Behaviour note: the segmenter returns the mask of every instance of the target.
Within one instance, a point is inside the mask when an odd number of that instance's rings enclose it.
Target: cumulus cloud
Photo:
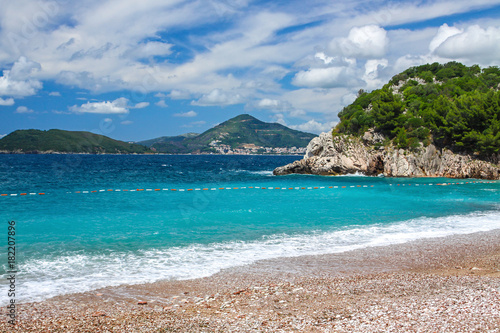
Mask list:
[[[263,98],[254,104],[255,108],[271,110],[273,112],[279,112],[283,117],[285,112],[289,117],[301,117],[306,115],[305,111],[300,109],[294,108],[289,102],[285,101],[267,98]],[[274,117],[279,120],[279,119],[275,117],[280,117],[275,115]]]
[[[80,113],[103,114],[129,114],[128,99],[122,97],[117,99],[113,101],[95,102],[88,102],[79,106],[75,105],[69,108],[71,112]]]
[[[140,109],[148,107],[151,104],[148,102],[139,102],[141,103],[137,103],[134,107],[136,109]]]
[[[376,25],[368,25],[361,27],[353,27],[346,38],[337,38],[331,41],[329,48],[329,52],[334,55],[340,55],[345,57],[362,58],[368,59],[371,58],[382,58],[386,53],[389,42],[386,31],[382,28]]]
[[[355,79],[355,69],[348,67],[328,67],[326,68],[312,68],[308,70],[300,71],[293,78],[292,82],[295,86],[312,88],[316,87],[325,88],[330,88],[352,86],[359,84],[357,79]]]
[[[472,62],[484,65],[497,64],[500,60],[500,27],[493,27],[483,28],[477,25],[473,25],[462,31],[453,30],[453,34],[446,38],[443,42],[436,46],[437,42],[433,41],[434,53],[439,56],[444,58],[461,60],[465,62]],[[449,27],[443,29],[449,31]],[[439,37],[440,33],[435,37]]]
[[[432,63],[439,60],[428,55],[404,55],[406,56],[399,57],[395,62],[393,66],[393,69],[394,73],[399,73],[405,70],[410,67],[422,65],[428,63]]]
[[[165,101],[166,100],[161,99],[163,100],[161,100],[154,104],[160,107],[164,108],[168,107],[168,106]]]
[[[175,117],[185,117],[189,118],[192,117],[196,117],[198,114],[194,111],[190,110],[192,111],[190,111],[183,113],[176,113],[172,115]]]
[[[31,79],[33,75],[41,70],[41,65],[38,63],[32,61],[23,56],[21,56],[18,61],[14,63],[10,71],[10,77],[15,80],[24,80]]]
[[[242,97],[238,94],[230,94],[223,91],[219,89],[214,89],[208,94],[203,95],[200,99],[191,103],[192,105],[207,106],[221,106],[238,104],[243,102]]]
[[[271,109],[279,107],[282,104],[281,101],[273,99],[266,98],[261,100],[257,103],[257,105],[258,107],[263,108],[271,108]]]
[[[307,112],[317,112],[322,113],[333,120],[341,109],[353,101],[357,97],[350,89],[344,88],[322,89],[314,89],[304,88],[287,92],[283,94],[283,98],[296,108],[304,110]]]
[[[321,123],[313,119],[305,123],[298,125],[291,125],[289,126],[290,128],[302,131],[307,132],[318,134],[322,133],[323,132],[329,131],[339,122],[329,122]]]
[[[365,72],[362,79],[366,82],[366,89],[371,90],[375,89],[383,85],[384,83],[379,77],[379,72],[385,68],[389,65],[388,59],[370,59],[365,64]]]
[[[15,104],[15,102],[13,98],[8,98],[6,99],[0,98],[0,106],[11,106]]]
[[[271,116],[271,117],[274,121],[275,122],[285,126],[288,126],[285,120],[285,115],[281,113],[278,113]]]
[[[11,69],[3,71],[3,76],[0,77],[0,96],[16,96],[22,97],[34,95],[43,87],[42,82],[32,77],[35,74],[39,71],[41,67],[40,64],[33,62],[24,57],[20,57],[18,61],[14,63]]]
[[[437,33],[432,40],[429,45],[429,49],[432,53],[433,52],[444,42],[449,38],[456,35],[460,34],[464,31],[454,27],[449,27],[446,23],[439,28]]]
[[[20,106],[16,109],[15,113],[25,114],[28,113],[34,113],[34,111],[33,110],[28,108],[25,106]]]

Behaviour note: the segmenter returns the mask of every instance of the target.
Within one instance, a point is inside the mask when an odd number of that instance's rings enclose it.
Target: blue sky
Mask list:
[[[85,0],[76,2],[65,0],[0,0],[0,137],[18,129],[58,129],[91,131],[125,141],[134,141],[190,132],[201,132],[238,114],[248,113],[264,121],[281,123],[296,129],[316,133],[331,129],[338,120],[337,113],[353,100],[359,89],[372,90],[380,87],[394,75],[411,66],[432,62],[460,61],[468,65],[477,64],[483,67],[500,65],[500,1],[479,0],[475,1],[375,1],[353,0],[326,1],[174,0]]]

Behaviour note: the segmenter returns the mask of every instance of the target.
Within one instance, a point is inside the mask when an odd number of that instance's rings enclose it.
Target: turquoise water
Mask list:
[[[330,177],[295,175],[277,177],[272,175],[273,168],[301,158],[286,156],[172,156],[0,155],[0,195],[0,214],[5,243],[4,250],[0,255],[0,272],[3,276],[7,270],[7,221],[16,220],[17,301],[39,301],[55,295],[90,290],[106,286],[149,282],[165,279],[186,279],[211,275],[222,269],[269,258],[339,252],[369,246],[399,243],[415,239],[490,230],[500,228],[500,184],[434,178],[404,179],[354,176]],[[0,287],[6,291],[0,293],[1,304],[7,302],[7,285],[3,278]],[[454,183],[438,187],[437,183]]]

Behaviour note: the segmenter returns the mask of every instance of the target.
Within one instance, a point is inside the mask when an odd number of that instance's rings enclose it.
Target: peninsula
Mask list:
[[[283,175],[292,173],[330,175],[336,175],[360,173],[373,176],[406,177],[436,177],[500,179],[500,70],[497,66],[482,69],[477,66],[468,67],[455,61],[443,65],[436,63],[411,68],[393,77],[391,81],[382,88],[369,93],[361,90],[356,100],[339,113],[340,122],[331,132],[323,134],[309,142],[304,159],[273,170],[275,175]]]

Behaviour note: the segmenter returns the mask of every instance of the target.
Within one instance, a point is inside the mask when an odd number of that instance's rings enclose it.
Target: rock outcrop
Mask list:
[[[478,159],[474,156],[468,155],[456,154],[447,149],[439,149],[433,145],[422,147],[413,151],[398,149],[391,145],[383,146],[384,137],[378,133],[366,132],[362,138],[342,135],[334,137],[329,132],[312,139],[307,148],[306,153],[303,159],[274,170],[274,175],[283,175],[295,173],[300,174],[335,175],[342,175],[359,173],[372,176],[383,175],[389,177],[439,177],[462,178],[500,179],[499,156],[492,158],[490,162]]]

